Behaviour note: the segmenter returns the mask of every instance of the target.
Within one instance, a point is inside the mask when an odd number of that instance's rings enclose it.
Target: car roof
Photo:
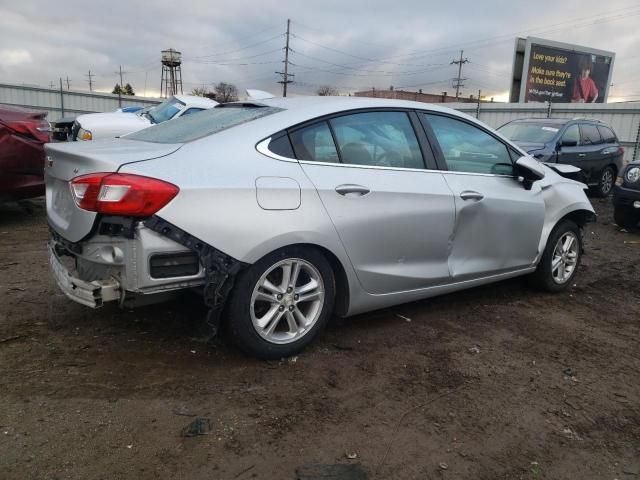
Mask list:
[[[535,123],[559,125],[563,125],[567,124],[571,122],[579,122],[592,123],[597,125],[608,126],[607,124],[597,119],[585,118],[522,118],[513,120],[508,123]]]
[[[278,124],[285,128],[324,116],[351,110],[383,108],[416,109],[426,111],[445,113],[469,120],[474,123],[484,125],[473,117],[452,109],[422,102],[364,97],[340,96],[298,96],[294,97],[277,97],[255,101],[234,102],[238,104],[260,105],[279,108],[284,110],[270,118],[273,124]]]
[[[187,105],[191,107],[196,107],[211,108],[219,103],[208,98],[199,96],[191,95],[180,95],[174,95],[174,97]]]

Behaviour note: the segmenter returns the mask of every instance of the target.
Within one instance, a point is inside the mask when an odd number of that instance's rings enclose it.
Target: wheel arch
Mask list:
[[[279,251],[285,250],[289,248],[306,248],[315,250],[322,254],[329,263],[334,274],[336,295],[335,299],[333,312],[339,316],[345,316],[349,309],[351,297],[350,296],[350,284],[348,275],[345,266],[338,256],[328,248],[317,243],[303,242],[293,243],[281,246],[262,255],[261,258],[265,257]]]

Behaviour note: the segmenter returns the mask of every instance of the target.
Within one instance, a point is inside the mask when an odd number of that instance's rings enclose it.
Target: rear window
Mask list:
[[[505,137],[515,142],[542,143],[549,143],[556,135],[561,127],[557,124],[547,124],[535,122],[525,123],[527,122],[512,122],[501,127],[497,130]]]
[[[603,139],[604,143],[614,143],[617,141],[615,135],[611,129],[605,126],[599,126],[597,127]]]
[[[127,135],[127,139],[156,143],[183,143],[214,134],[241,124],[282,111],[282,109],[274,107],[239,106],[235,107],[226,106],[224,107],[216,107],[197,113],[185,116]]]

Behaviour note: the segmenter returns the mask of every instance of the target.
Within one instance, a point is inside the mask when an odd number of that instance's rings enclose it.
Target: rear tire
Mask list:
[[[559,222],[554,228],[549,236],[544,252],[536,270],[531,276],[530,280],[534,287],[549,292],[559,292],[565,290],[572,282],[578,269],[581,259],[583,246],[581,232],[577,224],[570,220],[566,219]]]
[[[603,169],[598,184],[594,189],[594,193],[599,197],[607,197],[611,192],[613,188],[615,182],[616,176],[615,170],[612,166],[608,166]]]
[[[640,210],[628,207],[614,207],[614,218],[615,222],[619,227],[627,229],[631,229],[636,227],[640,222]]]
[[[309,247],[298,247],[294,246],[281,249],[268,255],[240,274],[230,297],[227,312],[229,333],[235,344],[244,352],[262,359],[277,359],[294,355],[303,350],[324,328],[333,310],[335,295],[335,281],[332,269],[328,261],[319,251]]]

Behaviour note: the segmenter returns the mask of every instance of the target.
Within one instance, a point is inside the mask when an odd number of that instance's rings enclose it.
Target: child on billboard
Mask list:
[[[593,66],[592,61],[590,56],[584,56],[580,58],[578,65],[579,74],[574,81],[571,102],[576,103],[592,103],[596,102],[599,93],[596,85],[591,76]]]

